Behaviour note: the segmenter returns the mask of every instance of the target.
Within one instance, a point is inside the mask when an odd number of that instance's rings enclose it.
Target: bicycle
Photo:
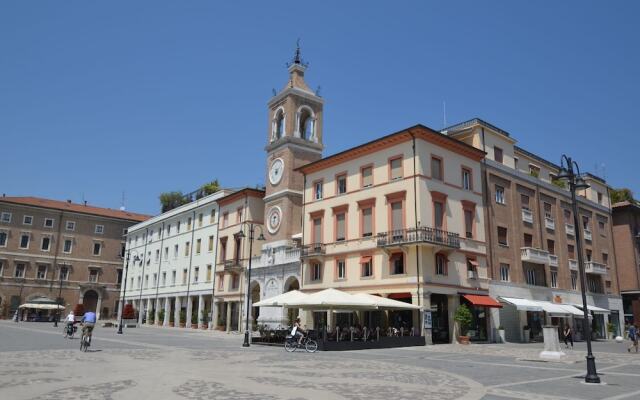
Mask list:
[[[76,330],[76,327],[72,324],[67,323],[65,326],[64,331],[64,337],[66,338],[73,339],[74,334]]]
[[[294,352],[298,348],[304,346],[304,349],[309,353],[315,353],[318,348],[318,344],[314,339],[310,339],[308,336],[304,336],[300,344],[297,339],[297,338],[291,335],[286,335],[284,347],[287,352]]]
[[[91,342],[92,332],[88,329],[84,330],[83,328],[83,332],[81,338],[80,346],[80,350],[86,352],[91,344]]]

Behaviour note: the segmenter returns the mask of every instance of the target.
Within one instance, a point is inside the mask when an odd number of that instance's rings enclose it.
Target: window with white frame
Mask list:
[[[22,263],[17,263],[15,267],[14,277],[17,278],[23,278],[25,277],[26,269],[26,265]]]
[[[402,163],[403,160],[400,156],[389,161],[390,177],[391,180],[395,180],[403,178]]]
[[[182,279],[182,283],[183,285],[187,283],[188,274],[188,270],[187,269],[183,269]]]
[[[66,281],[68,281],[69,277],[69,267],[65,266],[61,266],[59,272],[59,280]]]
[[[337,271],[337,279],[343,280],[341,279],[346,279],[346,265],[345,260],[337,260],[337,267],[336,265]]]
[[[204,214],[200,213],[198,215],[198,227],[202,227],[203,223],[203,215]]]
[[[443,254],[438,253],[435,257],[435,274],[438,275],[443,276],[447,275],[447,260],[445,255]]]
[[[164,250],[164,259],[167,260],[169,256],[169,247],[165,247]]]
[[[504,263],[500,263],[500,280],[504,282],[509,282],[510,280],[510,268],[509,264]]]
[[[215,216],[216,218],[216,212],[215,208],[211,210],[210,217],[210,224],[212,224],[216,222]]]
[[[93,247],[93,255],[96,256],[100,256],[102,248],[102,244],[99,242],[94,242]]]
[[[149,278],[148,273],[146,276],[145,274],[144,281],[144,287],[145,289],[148,288],[149,284]]]
[[[0,222],[6,223],[10,223],[11,222],[12,214],[8,212],[2,212],[0,215]]]
[[[76,222],[74,221],[66,221],[65,228],[68,231],[74,231],[76,227]]]
[[[211,282],[212,278],[212,265],[210,264],[209,263],[206,267],[206,282]]]
[[[347,176],[348,175],[344,174],[336,177],[337,183],[337,194],[345,194],[347,191]]]
[[[176,281],[177,272],[174,269],[172,272],[171,285],[175,285]]]
[[[196,254],[200,254],[201,252],[201,247],[202,241],[201,239],[197,239],[196,242],[196,250],[195,248]]]
[[[465,190],[471,191],[472,189],[471,170],[470,170],[466,168],[462,168],[462,188]]]
[[[23,224],[26,225],[32,225],[33,223],[33,216],[25,215],[23,217]]]
[[[528,268],[527,268],[525,272],[526,272],[526,283],[529,285],[536,285],[536,274],[534,269]]]
[[[73,242],[73,240],[71,239],[65,239],[64,242],[63,248],[63,252],[68,254],[72,252]]]
[[[156,263],[158,263],[160,258],[160,249],[156,249],[155,252],[155,257],[154,259]]]
[[[557,282],[558,276],[558,272],[554,270],[551,270],[550,279],[551,277],[551,287],[553,288],[557,288],[558,283]]]
[[[8,233],[0,230],[0,247],[6,247],[8,238]]]
[[[571,271],[571,285],[573,290],[577,290],[577,278],[578,276],[576,271]]]
[[[496,185],[495,188],[495,199],[496,203],[501,204],[506,204],[505,200],[505,196],[504,187]]]
[[[311,280],[313,281],[317,281],[321,280],[321,264],[318,262],[313,262],[311,266]]]
[[[370,256],[366,256],[361,258],[361,270],[362,268],[361,275],[363,277],[369,277],[373,276],[373,270],[372,257]]]
[[[36,274],[36,279],[42,280],[46,279],[47,273],[47,266],[45,265],[38,265],[37,271]]]
[[[50,250],[51,241],[51,237],[49,236],[43,236],[41,240],[41,250],[47,252]]]
[[[163,287],[164,286],[166,285],[166,272],[162,272],[162,279],[161,283]]]
[[[54,219],[52,218],[45,218],[44,220],[44,224],[43,226],[47,228],[52,228],[54,225]]]
[[[323,182],[321,181],[319,181],[314,183],[314,196],[315,200],[319,200],[323,198]]]
[[[30,235],[29,233],[23,233],[22,235],[21,233],[20,244],[20,248],[23,249],[29,249]]]
[[[193,283],[198,283],[199,275],[199,267],[195,267],[194,270],[193,279]]]
[[[157,273],[153,273],[152,287],[153,286],[154,288],[157,284]]]
[[[175,260],[178,256],[179,252],[179,246],[180,245],[176,244],[174,246],[174,258]]]
[[[212,252],[214,248],[215,240],[214,235],[210,235],[208,238],[208,252]]]

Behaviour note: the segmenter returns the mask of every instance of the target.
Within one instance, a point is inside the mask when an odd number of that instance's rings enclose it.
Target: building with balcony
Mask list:
[[[418,305],[431,313],[432,329],[425,330],[428,343],[450,342],[453,338],[453,314],[461,302],[469,303],[474,311],[474,325],[470,335],[476,340],[489,340],[488,334],[492,331],[485,306],[475,307],[465,295],[488,297],[489,281],[484,224],[485,214],[482,198],[481,161],[484,152],[420,124],[305,165],[299,169],[304,175],[304,196],[302,266],[302,291],[316,291],[330,287],[354,293],[370,293]],[[422,315],[418,311],[358,312],[359,320],[363,325],[421,330]],[[321,312],[307,317],[315,323],[344,326],[346,317],[339,314],[331,315]]]
[[[122,277],[122,257],[124,249],[124,235],[131,226],[149,218],[145,215],[119,210],[97,207],[90,205],[31,197],[4,197],[0,198],[0,319],[13,315],[20,305],[36,298],[45,299],[65,307],[64,313],[71,311],[76,304],[83,304],[84,308],[95,312],[100,319],[111,318],[116,314]],[[55,318],[47,310],[24,310],[22,317],[37,320]]]
[[[637,202],[625,201],[613,205],[613,229],[615,249],[615,258],[618,266],[617,271],[620,283],[620,290],[623,301],[624,314],[625,322],[628,324],[633,322],[640,323],[640,206]]]
[[[481,178],[484,190],[485,226],[488,247],[490,296],[575,304],[581,304],[576,248],[576,229],[580,229],[584,240],[586,280],[589,305],[611,313],[593,315],[598,336],[604,336],[606,323],[610,321],[619,326],[622,315],[622,304],[619,292],[613,241],[612,217],[606,181],[590,174],[583,175],[591,187],[579,193],[579,226],[575,226],[570,204],[570,193],[557,178],[559,166],[517,146],[516,140],[507,132],[478,118],[444,129],[447,135],[486,152],[486,156],[481,163]],[[542,325],[548,322],[575,324],[574,332],[582,335],[582,327],[569,313],[563,316],[540,311],[528,311],[506,304],[502,309],[492,311],[494,326],[501,325],[505,326],[507,340],[515,341],[522,340],[522,327],[528,325],[531,329],[531,338],[538,338],[542,333]]]

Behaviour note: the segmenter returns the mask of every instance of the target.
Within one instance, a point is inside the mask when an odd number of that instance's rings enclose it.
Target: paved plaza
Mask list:
[[[242,335],[174,328],[168,329],[150,327],[127,329],[124,335],[117,335],[115,328],[96,328],[95,338],[89,353],[80,353],[79,339],[65,340],[59,329],[47,323],[19,323],[0,321],[0,399],[242,399],[337,399],[399,400],[408,399],[541,399],[550,400],[573,399],[632,399],[640,397],[640,354],[627,354],[626,343],[596,342],[594,347],[599,373],[605,385],[586,385],[581,378],[585,371],[584,344],[579,343],[562,362],[541,362],[537,356],[542,344],[475,345],[467,346],[447,345],[394,349],[307,354],[300,351],[289,355],[280,347],[253,346],[247,349],[241,347]]]

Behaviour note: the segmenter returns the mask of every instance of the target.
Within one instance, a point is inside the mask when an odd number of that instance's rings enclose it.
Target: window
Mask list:
[[[193,282],[196,283],[198,283],[199,273],[199,267],[195,267],[194,270]]]
[[[536,178],[540,176],[540,168],[532,164],[529,164],[529,174],[534,177],[536,177]]]
[[[598,228],[601,236],[606,237],[606,222],[603,220],[599,219],[598,222]]]
[[[510,268],[509,264],[501,263],[500,266],[500,277],[501,281],[505,282],[509,282],[510,280],[509,271],[510,273]]]
[[[156,249],[155,252],[155,257],[154,259],[156,263],[158,263],[160,258],[160,249]]]
[[[154,273],[153,276],[152,284],[154,287],[157,286],[157,273]]]
[[[101,243],[94,242],[93,247],[93,254],[94,256],[98,256],[101,254],[101,250],[102,246]]]
[[[346,216],[344,212],[341,213],[337,214],[336,213],[335,219],[336,217],[336,236],[335,240],[338,241],[344,241],[346,238]]]
[[[224,238],[220,238],[220,262],[224,262],[226,259],[227,243],[227,239],[225,236]]]
[[[566,223],[571,224],[571,217],[572,219],[571,211],[566,209],[563,210],[564,219]]]
[[[508,246],[507,229],[506,227],[499,227],[497,228],[498,234],[498,242],[499,244],[504,246]]]
[[[391,160],[390,161],[390,180],[395,180],[403,178],[402,163],[403,159],[400,157],[398,157]]]
[[[14,276],[16,278],[24,278],[25,276],[25,272],[26,268],[25,264],[19,263],[17,264],[16,264]]]
[[[187,231],[190,231],[192,228],[192,219],[190,216],[187,221]]]
[[[8,237],[7,232],[3,231],[0,231],[0,247],[6,247],[7,243],[7,239]]]
[[[529,285],[536,285],[536,277],[535,270],[530,268],[528,268],[525,270],[526,274],[526,283]]]
[[[120,257],[123,258],[125,257],[126,253],[126,244],[125,242],[121,242],[121,246]]]
[[[67,221],[65,227],[66,230],[69,231],[74,231],[76,226],[76,225],[75,221]]]
[[[177,233],[179,234],[181,230],[181,221],[177,221]]]
[[[231,289],[238,289],[239,287],[240,278],[238,274],[232,274],[231,279]]]
[[[465,232],[466,238],[473,238],[473,226],[474,214],[473,210],[467,209],[464,210],[465,228]]]
[[[0,277],[4,276],[3,275],[4,263],[1,259],[0,261]]]
[[[313,262],[311,266],[311,280],[314,281],[320,281],[321,279],[321,264],[317,262]]]
[[[597,192],[597,198],[598,204],[603,204],[603,194],[601,192]]]
[[[202,227],[203,223],[203,214],[201,213],[199,213],[198,218],[198,227]]]
[[[185,244],[184,253],[184,257],[189,256],[190,250],[190,242],[187,241]]]
[[[467,168],[463,168],[462,171],[462,188],[469,191],[473,190],[472,183],[472,175],[471,170]]]
[[[391,274],[397,275],[406,273],[405,272],[404,259],[404,254],[402,253],[396,253],[392,254],[390,259],[391,267]]]
[[[33,216],[24,215],[23,218],[23,224],[26,225],[32,225],[33,223]]]
[[[171,234],[171,224],[168,224],[167,227],[166,232],[167,236],[170,236]]]
[[[243,210],[242,208],[238,208],[236,214],[236,223],[238,223],[242,222],[242,218]]]
[[[50,249],[51,239],[49,236],[44,236],[42,237],[41,246],[41,250],[43,251],[47,251],[47,253]]]
[[[499,163],[503,163],[503,150],[500,148],[496,146],[494,146],[494,160]]]
[[[176,283],[176,277],[177,273],[174,269],[172,272],[172,274],[171,285],[175,285]]]
[[[212,209],[210,213],[210,224],[212,224],[216,222],[216,209]]]
[[[164,259],[167,260],[169,256],[169,247],[165,247],[164,250]]]
[[[65,239],[64,241],[63,252],[67,254],[72,252],[72,246],[73,242],[72,239]]]
[[[496,185],[495,188],[495,200],[497,204],[506,204],[505,200],[505,196],[504,187],[503,187]]]
[[[322,243],[322,218],[314,218],[312,224],[313,225],[312,230],[312,241],[314,244],[318,244]]]
[[[447,267],[447,259],[445,255],[440,253],[438,253],[435,257],[435,273],[436,275],[445,276],[448,274]]]
[[[30,234],[23,234],[21,235],[20,244],[20,248],[23,249],[28,249],[30,240]]]
[[[229,220],[228,212],[224,212],[226,213],[223,213],[223,220],[222,227],[224,228],[228,226]]]
[[[362,237],[371,237],[373,233],[372,207],[367,207],[369,208],[364,208],[361,210],[362,216]]]
[[[337,193],[338,195],[347,193],[347,178],[346,174],[344,174],[336,177],[337,185]]]
[[[445,208],[443,203],[438,201],[434,201],[433,203],[434,209],[434,224],[437,229],[443,229],[444,225],[444,218]]]
[[[187,269],[183,269],[182,279],[182,283],[183,285],[187,283],[188,271]]]
[[[346,279],[346,267],[345,260],[337,260],[337,267],[336,265],[337,271],[337,279],[341,280]]]
[[[103,234],[104,232],[104,226],[102,225],[96,225],[95,228],[95,233],[98,234]]]
[[[323,182],[321,181],[319,181],[314,183],[314,196],[315,200],[319,200],[323,198]]]
[[[608,254],[606,253],[602,253],[602,258],[603,264],[608,265]]]
[[[524,233],[523,238],[524,247],[533,247],[532,240],[533,242],[533,238],[531,234]]]
[[[217,278],[218,284],[218,288],[219,290],[223,290],[224,288],[224,275],[222,274],[218,274]]]
[[[174,246],[174,259],[178,257],[179,251],[179,245],[177,244],[175,245]]]
[[[582,222],[584,230],[589,230],[589,217],[585,216],[582,216]]]
[[[69,277],[69,268],[66,266],[61,266],[59,272],[59,279],[63,281],[67,281]],[[121,278],[121,273],[120,276]]]
[[[574,245],[568,245],[568,257],[571,259],[575,259],[575,249]]]
[[[201,252],[201,239],[197,239],[196,244],[196,254],[200,254]]]
[[[547,239],[547,249],[550,255],[555,255],[555,241],[550,239]]]
[[[234,239],[235,239],[235,260],[238,264],[241,259],[242,252],[241,241],[242,240],[241,238],[236,236]]]
[[[518,167],[518,161],[519,161],[517,157],[514,157],[514,167],[517,171]]]
[[[442,181],[443,179],[443,173],[442,160],[439,158],[431,156],[431,176],[433,179]]]
[[[525,194],[521,194],[521,208],[526,210],[530,210],[530,205],[529,207],[530,201],[530,200],[529,196]]]
[[[11,221],[12,214],[8,212],[2,212],[0,215],[0,221],[4,223],[10,223]]]
[[[165,286],[166,284],[166,272],[163,272],[162,275],[161,282],[162,286]]]
[[[557,275],[558,275],[557,271],[551,270],[550,276],[551,278],[551,287],[553,288],[557,288]]]
[[[546,218],[553,219],[552,211],[552,207],[550,203],[544,202],[543,205],[544,210]]]
[[[212,280],[212,266],[210,263],[208,266],[207,264],[206,281],[209,282]]]
[[[211,252],[213,251],[214,243],[214,237],[212,234],[208,239],[208,251]]]
[[[162,228],[161,226],[158,230],[157,238],[159,241],[162,237]]]
[[[361,257],[362,277],[371,277],[373,276],[373,272],[372,257],[370,256],[363,256],[365,257]]]
[[[363,167],[361,170],[361,177],[362,187],[365,188],[373,186],[373,181],[372,168],[373,167],[369,166],[367,167]]]
[[[36,274],[36,279],[38,279],[42,280],[46,279],[47,271],[47,266],[43,265],[39,265]]]

